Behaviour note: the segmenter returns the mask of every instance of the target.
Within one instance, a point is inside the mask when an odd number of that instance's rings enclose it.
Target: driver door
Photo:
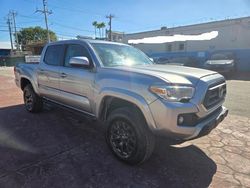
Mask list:
[[[93,95],[93,86],[95,73],[91,69],[92,61],[89,53],[87,49],[83,46],[79,44],[68,44],[66,48],[65,56],[64,60],[63,65],[60,70],[60,83],[61,99],[63,103],[70,107],[74,108],[78,110],[91,113],[92,111],[90,102]],[[81,56],[87,57],[90,63],[89,67],[72,66],[69,62],[72,57],[76,57]]]

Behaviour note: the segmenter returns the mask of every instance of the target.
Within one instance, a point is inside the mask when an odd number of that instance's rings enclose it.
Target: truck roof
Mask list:
[[[114,44],[123,45],[127,45],[127,44],[115,42],[101,40],[89,39],[72,39],[70,40],[63,40],[52,42],[51,41],[50,45],[56,44],[71,43],[69,42],[81,41],[92,44],[98,43],[107,44]]]

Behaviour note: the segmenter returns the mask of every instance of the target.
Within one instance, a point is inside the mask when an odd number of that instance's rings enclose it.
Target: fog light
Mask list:
[[[178,119],[178,125],[181,125],[184,121],[184,117],[183,116],[179,116]]]
[[[177,124],[181,126],[188,126],[192,127],[195,126],[199,123],[199,119],[196,115],[195,113],[188,113],[184,114],[179,114],[177,120]]]

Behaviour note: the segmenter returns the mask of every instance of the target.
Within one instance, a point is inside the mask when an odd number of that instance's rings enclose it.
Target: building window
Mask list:
[[[122,41],[122,36],[118,36],[118,41]]]
[[[182,44],[179,44],[179,50],[182,51],[184,50],[184,43],[180,43]]]
[[[167,51],[171,52],[172,50],[172,44],[168,44],[167,49]]]
[[[216,48],[214,47],[216,46],[213,45],[209,46],[210,51],[211,50],[214,50]]]

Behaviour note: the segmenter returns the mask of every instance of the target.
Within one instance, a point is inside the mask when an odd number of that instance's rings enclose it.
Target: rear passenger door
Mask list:
[[[62,103],[79,110],[87,112],[92,113],[90,101],[93,96],[93,86],[95,73],[92,71],[93,63],[91,57],[87,48],[79,44],[68,44],[66,48],[64,61],[61,69],[60,86]],[[90,63],[90,67],[75,67],[70,65],[69,62],[71,58],[78,56],[83,56],[88,58]]]
[[[60,89],[59,85],[60,77],[60,67],[61,67],[64,55],[65,45],[59,44],[57,45],[52,45],[48,46],[44,55],[44,58],[41,62],[38,67],[37,74],[38,89],[40,94],[44,97],[46,97],[53,100],[58,101],[60,97]]]

